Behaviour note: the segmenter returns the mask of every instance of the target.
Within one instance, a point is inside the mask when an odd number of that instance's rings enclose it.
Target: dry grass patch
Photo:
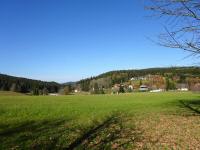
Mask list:
[[[137,145],[138,149],[166,149],[164,148],[171,149],[200,149],[200,117],[198,116],[188,116],[166,115],[152,115],[152,113],[149,117],[137,123],[137,126],[141,127],[141,129],[143,132],[143,136],[142,141],[138,142]]]

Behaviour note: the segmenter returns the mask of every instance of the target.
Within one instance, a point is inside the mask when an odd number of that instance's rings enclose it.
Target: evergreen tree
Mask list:
[[[97,83],[95,83],[94,86],[93,90],[93,94],[99,94],[99,87]]]
[[[45,87],[43,90],[43,95],[48,95],[48,93],[49,93],[47,88]]]
[[[100,88],[99,90],[99,94],[105,94],[104,90],[102,89],[104,88]]]
[[[143,84],[141,78],[140,81],[139,85],[141,86]]]
[[[125,92],[124,88],[121,84],[119,88],[119,93],[125,93]]]
[[[166,88],[167,92],[169,90],[175,90],[176,89],[176,85],[174,81],[173,81],[167,77],[166,78]]]
[[[13,83],[10,89],[10,91],[15,92],[17,92],[17,88],[15,83]]]
[[[38,94],[39,96],[39,89],[38,88],[34,88],[33,93],[32,94],[37,96]]]
[[[168,77],[166,77],[166,91],[170,90],[170,82]]]

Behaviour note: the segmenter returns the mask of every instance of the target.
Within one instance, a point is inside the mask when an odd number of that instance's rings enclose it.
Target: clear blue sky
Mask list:
[[[162,29],[162,24],[159,20],[147,18],[148,12],[144,8],[144,0],[55,0],[0,0],[0,73],[50,81],[64,82],[67,81],[75,81],[87,77],[93,76],[108,71],[122,69],[135,69],[153,67],[161,67],[187,65],[192,65],[195,61],[191,59],[182,60],[187,54],[180,50],[168,49],[157,46],[150,41],[145,37],[155,37]]]

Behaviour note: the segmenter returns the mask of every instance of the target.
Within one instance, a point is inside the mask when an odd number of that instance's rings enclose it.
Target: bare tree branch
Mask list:
[[[164,28],[165,32],[160,34],[158,37],[159,45],[172,48],[177,48],[182,49],[186,51],[188,51],[195,55],[200,55],[200,1],[198,0],[151,0],[152,4],[152,5],[147,7],[147,9],[152,11],[155,15],[171,20],[171,23],[166,25]]]

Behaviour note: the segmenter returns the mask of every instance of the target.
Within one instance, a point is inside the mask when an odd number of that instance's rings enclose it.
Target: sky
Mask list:
[[[163,26],[164,22],[156,18],[149,17],[149,12],[143,8],[148,5],[147,0],[57,0],[0,0],[0,73],[17,76],[48,81],[64,82],[75,81],[88,77],[94,76],[109,71],[127,69],[137,69],[157,67],[183,66],[194,65],[195,61],[193,57],[185,59],[183,58],[189,54],[180,50],[172,49],[161,47],[152,42],[149,38],[153,38],[163,31]]]

